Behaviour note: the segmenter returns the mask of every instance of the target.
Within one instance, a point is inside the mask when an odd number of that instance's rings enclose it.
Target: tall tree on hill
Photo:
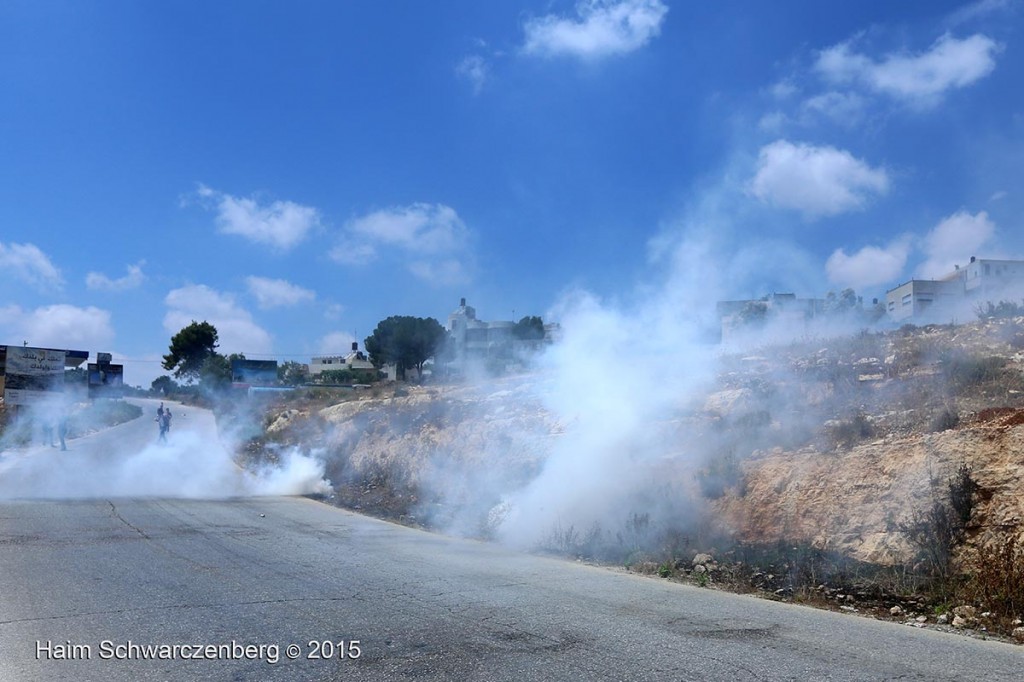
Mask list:
[[[162,367],[166,370],[173,370],[176,378],[192,381],[199,377],[204,364],[209,357],[215,354],[218,343],[218,333],[215,327],[207,321],[197,322],[193,320],[190,324],[182,329],[172,337],[169,349],[169,354],[163,356]]]
[[[392,316],[379,322],[372,335],[365,339],[364,345],[370,356],[370,360],[379,368],[385,364],[394,363],[397,368],[398,378],[404,379],[406,370],[414,368],[421,373],[425,361],[434,356],[441,348],[447,337],[447,333],[437,320],[430,318],[420,318],[409,316]]]

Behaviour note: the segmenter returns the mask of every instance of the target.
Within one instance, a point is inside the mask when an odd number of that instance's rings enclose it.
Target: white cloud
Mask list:
[[[774,110],[763,115],[758,123],[759,129],[768,133],[775,134],[780,133],[790,121],[789,117],[783,112],[778,110]]]
[[[1014,9],[1018,0],[978,0],[957,9],[948,16],[947,21],[948,24],[954,26],[980,19],[996,13]]]
[[[570,18],[548,15],[527,21],[524,27],[526,36],[523,51],[530,55],[551,56],[567,55],[585,59],[595,59],[611,55],[627,53],[642,47],[659,34],[668,8],[661,0],[580,0],[576,6],[576,17]]]
[[[470,231],[454,209],[442,204],[418,203],[403,207],[394,207],[374,212],[352,220],[346,225],[344,235],[329,255],[337,262],[352,265],[369,263],[385,255],[392,255],[404,261],[408,270],[418,277],[432,283],[449,284],[465,282],[468,278]]]
[[[446,259],[438,261],[414,261],[409,264],[409,271],[422,280],[448,286],[452,286],[469,281],[469,275],[464,264],[456,259]]]
[[[768,90],[772,97],[778,100],[784,100],[789,98],[799,92],[798,86],[790,79],[783,79],[770,86]]]
[[[111,323],[111,312],[90,306],[82,308],[64,304],[57,304],[26,311],[15,305],[0,308],[0,331],[4,337],[19,342],[26,342],[31,346],[94,351],[108,349],[115,336]]]
[[[474,94],[479,94],[489,77],[490,68],[487,62],[484,58],[477,55],[473,55],[465,58],[456,66],[456,74],[460,77],[468,81],[472,86]]]
[[[137,264],[126,267],[128,272],[125,276],[118,279],[112,279],[101,273],[95,272],[89,272],[85,280],[87,288],[91,290],[117,292],[124,291],[136,288],[145,280],[145,276],[141,269],[146,261],[141,261]]]
[[[349,333],[345,332],[334,332],[326,335],[319,340],[318,345],[318,353],[321,355],[344,355],[350,352],[352,343],[357,340]]]
[[[338,320],[346,309],[343,305],[336,303],[330,303],[323,307],[323,315],[325,320]]]
[[[258,243],[265,244],[281,250],[288,250],[304,240],[308,233],[320,225],[319,212],[314,208],[305,206],[289,201],[276,201],[261,205],[255,198],[240,198],[200,185],[197,193],[200,198],[215,203],[218,230],[223,233],[239,235]]]
[[[940,221],[924,238],[922,246],[927,258],[918,269],[918,275],[924,278],[940,278],[953,272],[955,264],[963,264],[993,237],[995,230],[995,225],[984,210],[973,215],[962,210]]]
[[[59,289],[63,283],[63,279],[59,270],[54,266],[49,257],[33,244],[20,244],[12,243],[6,245],[0,241],[0,273],[5,273],[38,289],[43,290]]]
[[[294,305],[315,300],[315,292],[281,279],[273,279],[251,276],[245,279],[250,292],[256,299],[260,308],[265,309]]]
[[[963,39],[957,39],[945,33],[927,51],[919,54],[896,53],[887,55],[879,61],[853,51],[849,42],[838,44],[821,52],[816,64],[817,70],[830,80],[837,83],[857,82],[874,91],[886,94],[919,106],[929,106],[937,103],[945,91],[970,85],[991,73],[995,66],[994,55],[1001,49],[996,42],[980,33]]]
[[[866,102],[863,97],[855,93],[845,93],[830,91],[806,99],[801,106],[804,112],[824,116],[844,126],[853,126],[865,116]]]
[[[872,196],[886,193],[890,184],[885,169],[877,169],[854,157],[847,151],[828,146],[815,146],[804,144],[794,144],[786,140],[779,140],[763,147],[760,151],[757,171],[751,185],[751,192],[760,200],[776,206],[801,211],[808,220],[863,208]]]
[[[888,283],[894,283],[903,271],[911,248],[911,240],[907,237],[902,237],[883,248],[872,246],[865,247],[853,254],[848,255],[843,248],[835,250],[826,263],[826,271],[829,281],[841,287],[851,287],[857,290]]]
[[[269,334],[254,322],[250,313],[236,303],[232,295],[219,292],[204,285],[190,285],[170,291],[165,300],[168,309],[163,321],[164,328],[171,336],[193,322],[207,321],[217,329],[219,341],[218,351],[225,354],[236,353],[246,353],[256,355],[272,353],[272,340]]]

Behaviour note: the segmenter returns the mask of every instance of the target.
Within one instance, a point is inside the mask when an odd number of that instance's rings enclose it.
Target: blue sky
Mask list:
[[[711,268],[707,299],[754,297],[778,290],[813,296],[850,286],[867,300],[912,277],[936,276],[971,257],[1020,257],[1024,252],[1024,72],[1021,48],[1024,7],[1016,0],[968,2],[688,2],[664,0],[477,2],[64,2],[6,0],[0,11],[0,342],[109,351],[126,364],[126,381],[148,387],[172,334],[196,318],[218,326],[222,351],[286,360],[345,350],[389,314],[446,317],[464,295],[485,320],[545,313],[573,288],[627,304],[682,267]]]

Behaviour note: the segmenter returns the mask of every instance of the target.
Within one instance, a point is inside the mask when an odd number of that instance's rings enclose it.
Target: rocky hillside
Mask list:
[[[781,403],[796,414],[770,412],[771,422],[755,439],[760,445],[743,454],[734,484],[714,504],[715,510],[742,541],[802,541],[870,562],[890,564],[908,561],[918,549],[908,537],[907,526],[949,495],[949,482],[965,464],[975,485],[963,550],[1004,543],[1008,537],[1024,542],[1024,460],[1022,456],[1024,413],[1024,319],[981,322],[957,327],[930,327],[842,340],[816,348],[814,344],[775,350],[770,357],[738,359],[751,365],[746,370],[729,372],[722,378],[750,400],[733,400],[718,418],[735,420],[775,406],[772,395],[788,395]],[[773,428],[805,429],[807,414],[813,418],[811,429],[789,443],[771,444]],[[759,388],[762,399],[753,398]]]
[[[579,433],[594,396],[579,396],[579,413],[564,398],[553,408],[551,374],[538,373],[474,385],[385,388],[288,404],[266,416],[265,434],[249,443],[249,457],[273,457],[281,448],[300,447],[322,458],[338,504],[442,531],[501,539],[510,521],[531,513],[534,546],[628,563],[646,558],[663,574],[689,562],[695,552],[784,543],[882,566],[906,566],[924,575],[976,575],[979,561],[993,562],[1009,547],[1008,566],[1020,558],[1013,545],[1024,548],[1024,318],[1007,318],[954,326],[933,326],[801,342],[744,353],[715,353],[716,379],[678,396],[635,424],[603,433]],[[601,399],[635,402],[646,388],[623,382],[621,391]]]

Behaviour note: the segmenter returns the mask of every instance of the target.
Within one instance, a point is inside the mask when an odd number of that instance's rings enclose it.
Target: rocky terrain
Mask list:
[[[578,519],[561,512],[538,535],[535,548],[621,564],[663,576],[756,589],[772,596],[897,619],[918,625],[967,626],[1024,637],[1019,620],[1024,613],[1024,448],[1024,318],[1001,318],[954,326],[933,326],[806,341],[744,353],[719,353],[717,379],[697,394],[683,395],[615,449],[614,476],[594,480],[578,469],[562,475],[561,485],[581,500]],[[336,504],[440,531],[500,539],[506,518],[515,512],[516,494],[532,486],[566,444],[576,444],[577,416],[546,401],[544,373],[496,379],[485,384],[384,387],[362,393],[313,396],[277,406],[266,415],[262,432],[248,442],[244,457],[272,458],[284,448],[298,447],[322,457]],[[628,400],[644,387],[627,385],[613,400]]]

